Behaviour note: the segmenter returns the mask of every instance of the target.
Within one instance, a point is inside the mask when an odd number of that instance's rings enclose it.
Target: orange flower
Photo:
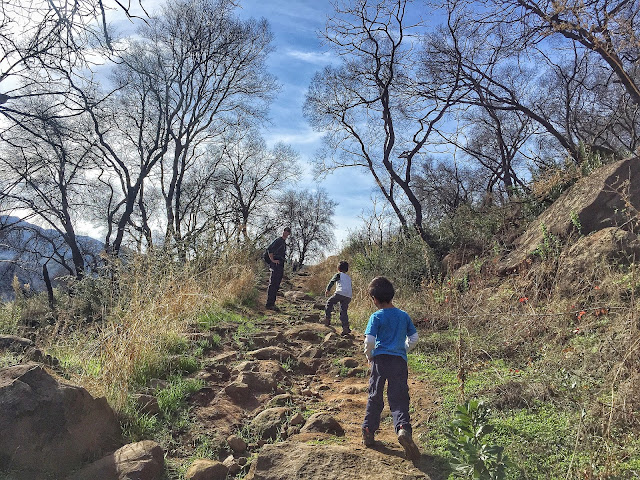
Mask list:
[[[522,304],[526,303],[528,301],[528,297],[524,296],[519,298],[519,302]]]
[[[581,320],[584,315],[586,315],[587,312],[583,310],[578,313],[577,318],[579,320]]]

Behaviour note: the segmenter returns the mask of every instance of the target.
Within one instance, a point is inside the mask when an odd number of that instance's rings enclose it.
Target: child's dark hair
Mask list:
[[[344,261],[339,261],[338,266],[338,271],[343,272],[347,272],[349,268],[349,266],[348,262],[343,260]]]
[[[386,303],[390,303],[394,297],[395,291],[393,286],[391,282],[385,277],[380,276],[373,279],[370,283],[368,289],[369,295],[374,298],[381,302]]]

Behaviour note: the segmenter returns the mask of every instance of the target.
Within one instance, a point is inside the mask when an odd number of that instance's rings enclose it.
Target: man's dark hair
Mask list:
[[[282,230],[285,232],[287,232],[291,234],[291,229],[290,227],[286,227]]]
[[[372,297],[383,303],[390,303],[394,297],[395,291],[393,286],[391,282],[385,277],[380,276],[373,279],[370,283],[368,288],[369,294]]]
[[[349,268],[349,265],[347,261],[340,261],[338,264],[338,270],[341,272],[347,272]]]

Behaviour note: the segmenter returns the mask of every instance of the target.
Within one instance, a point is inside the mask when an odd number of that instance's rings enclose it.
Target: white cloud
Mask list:
[[[287,49],[284,54],[295,59],[309,63],[315,65],[326,65],[332,63],[336,57],[328,52],[312,51],[307,51],[291,49]]]

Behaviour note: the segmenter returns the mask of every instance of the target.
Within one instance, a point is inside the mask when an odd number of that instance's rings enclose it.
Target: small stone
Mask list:
[[[247,450],[247,443],[241,438],[235,435],[232,435],[227,438],[227,442],[230,448],[236,453],[241,453]]]
[[[291,418],[289,423],[293,426],[303,424],[305,420],[301,413],[298,412]]]
[[[229,470],[223,463],[206,459],[200,459],[194,461],[185,474],[185,478],[188,480],[225,480],[229,471]]]

